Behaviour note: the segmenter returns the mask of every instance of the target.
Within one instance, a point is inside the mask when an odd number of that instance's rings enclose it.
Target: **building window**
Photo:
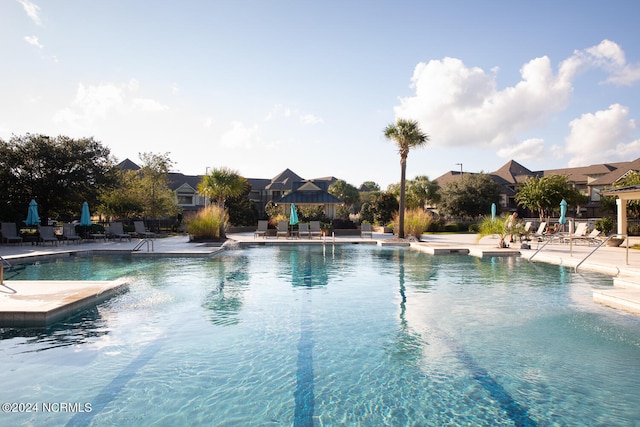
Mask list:
[[[177,197],[178,199],[178,204],[181,205],[193,205],[193,194],[178,193]]]

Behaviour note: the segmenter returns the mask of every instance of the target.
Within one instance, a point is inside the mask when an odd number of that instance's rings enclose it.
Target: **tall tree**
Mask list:
[[[571,205],[575,205],[583,202],[584,198],[579,191],[574,188],[566,176],[556,175],[550,175],[543,177],[533,177],[526,180],[518,189],[515,199],[519,206],[538,212],[541,220],[544,218],[545,214],[549,214],[553,211],[559,211],[560,202],[564,199]]]
[[[439,206],[441,210],[449,215],[474,218],[482,214],[487,214],[490,210],[492,203],[498,202],[500,195],[500,191],[498,186],[488,174],[480,173],[482,174],[465,174],[461,179],[449,182],[444,185],[440,191],[441,199]]]
[[[176,215],[179,211],[175,194],[169,187],[168,180],[168,174],[173,165],[173,161],[169,157],[169,153],[160,154],[152,153],[140,153],[139,156],[142,163],[141,169],[137,173],[138,178],[137,187],[139,191],[139,196],[142,201],[143,207],[143,214],[153,219],[157,219],[164,216]]]
[[[82,202],[86,200],[91,205],[96,204],[101,191],[115,184],[114,172],[115,168],[109,149],[92,138],[73,139],[66,136],[51,137],[35,134],[27,134],[23,136],[12,136],[8,142],[0,140],[0,176],[2,183],[0,198],[0,216],[19,222],[26,217],[26,208],[30,200],[34,199],[38,202],[40,215],[44,224],[48,218],[61,218],[67,220],[79,215]]]
[[[397,119],[395,123],[388,125],[384,130],[384,134],[386,138],[395,142],[398,147],[400,158],[401,172],[400,187],[399,210],[399,224],[398,237],[404,238],[405,189],[406,173],[406,164],[408,155],[411,148],[418,148],[424,146],[429,140],[428,135],[421,130],[416,120]]]
[[[209,174],[204,176],[199,184],[197,189],[199,193],[203,195],[211,201],[215,201],[220,208],[225,208],[226,199],[230,197],[237,197],[243,194],[249,185],[247,179],[239,175],[237,171],[224,167],[220,167],[212,170]]]
[[[358,189],[354,186],[350,184],[343,180],[338,180],[329,187],[328,192],[333,195],[340,199],[344,202],[348,209],[351,209],[355,204],[359,202],[360,196]]]

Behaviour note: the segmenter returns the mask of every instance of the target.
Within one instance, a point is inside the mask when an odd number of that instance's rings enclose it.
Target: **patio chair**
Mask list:
[[[362,238],[367,235],[369,235],[370,238],[372,238],[372,228],[370,223],[362,223],[361,226],[361,238]]]
[[[322,234],[320,226],[320,221],[310,221],[310,238],[312,238],[316,236],[320,237]]]
[[[582,238],[585,238],[587,233],[587,223],[579,223],[576,228],[573,234],[567,234],[563,239],[563,243],[567,243],[570,240]]]
[[[108,237],[113,238],[118,238],[120,242],[124,239],[131,241],[131,235],[124,232],[123,225],[121,222],[112,222],[109,226],[108,232],[107,233]]]
[[[151,238],[155,237],[156,233],[147,231],[145,229],[143,221],[134,221],[135,233],[138,237],[143,238]]]
[[[300,237],[306,235],[306,238],[311,238],[310,230],[309,228],[309,224],[305,223],[300,223],[299,225],[298,234]]]
[[[3,223],[1,224],[2,240],[3,243],[16,243],[21,244],[23,241],[22,237],[18,236],[17,232],[16,223]]]
[[[580,242],[584,242],[590,245],[593,244],[598,244],[603,241],[599,238],[600,231],[594,228],[588,235],[578,236],[573,235],[566,238],[566,241],[569,241],[569,239],[576,242],[576,243]]]
[[[278,238],[281,236],[288,237],[289,234],[288,229],[288,221],[284,220],[282,220],[278,222],[276,238]]]
[[[537,230],[533,235],[535,237],[540,241],[546,237],[545,228],[546,230],[547,223],[545,222],[541,222]]]
[[[62,227],[62,239],[66,241],[74,241],[78,243],[82,240],[80,236],[78,236],[75,229],[75,225],[70,223],[64,223]]]
[[[39,235],[40,233],[39,241],[43,243],[44,244],[48,242],[49,242],[53,245],[57,245],[59,241],[59,239],[55,236],[54,232],[54,228],[51,226],[40,226],[39,229]]]
[[[268,229],[268,221],[266,220],[259,220],[258,223],[258,227],[255,231],[254,234],[254,238],[261,236],[265,238],[266,238]]]

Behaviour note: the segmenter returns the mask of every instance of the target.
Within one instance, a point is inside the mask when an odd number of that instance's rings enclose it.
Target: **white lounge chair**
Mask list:
[[[546,222],[541,222],[537,230],[533,235],[535,237],[540,241],[546,236],[545,231],[547,224]]]

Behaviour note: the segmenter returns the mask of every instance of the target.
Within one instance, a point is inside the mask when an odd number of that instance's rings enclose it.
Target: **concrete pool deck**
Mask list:
[[[122,289],[124,284],[118,281],[112,282],[70,281],[45,282],[7,281],[0,288],[0,327],[15,326],[46,326],[90,305],[99,303]],[[134,256],[210,256],[223,248],[218,244],[190,243],[187,236],[175,236],[154,239],[143,245],[137,252],[131,252],[141,240],[121,241],[85,241],[79,244],[41,245],[0,245],[0,257],[12,264],[37,261],[54,257],[101,253],[130,253]],[[574,268],[595,248],[586,244],[572,245],[557,243],[548,244],[537,254],[536,249],[544,243],[530,242],[531,249],[521,249],[520,243],[511,244],[511,248],[499,249],[496,238],[486,237],[478,241],[475,234],[425,234],[419,242],[408,243],[415,249],[435,255],[446,254],[466,254],[479,257],[496,256],[519,256],[535,262],[544,262]],[[640,315],[640,251],[623,247],[601,247],[578,267],[581,272],[594,271],[614,276],[614,288],[593,289],[594,301],[609,306]],[[297,239],[255,238],[251,232],[230,234],[224,246],[284,245],[307,244],[362,244],[397,245],[402,243],[394,241],[392,235],[373,233],[373,237],[345,236],[323,239]],[[630,245],[640,242],[640,237],[630,237]]]

